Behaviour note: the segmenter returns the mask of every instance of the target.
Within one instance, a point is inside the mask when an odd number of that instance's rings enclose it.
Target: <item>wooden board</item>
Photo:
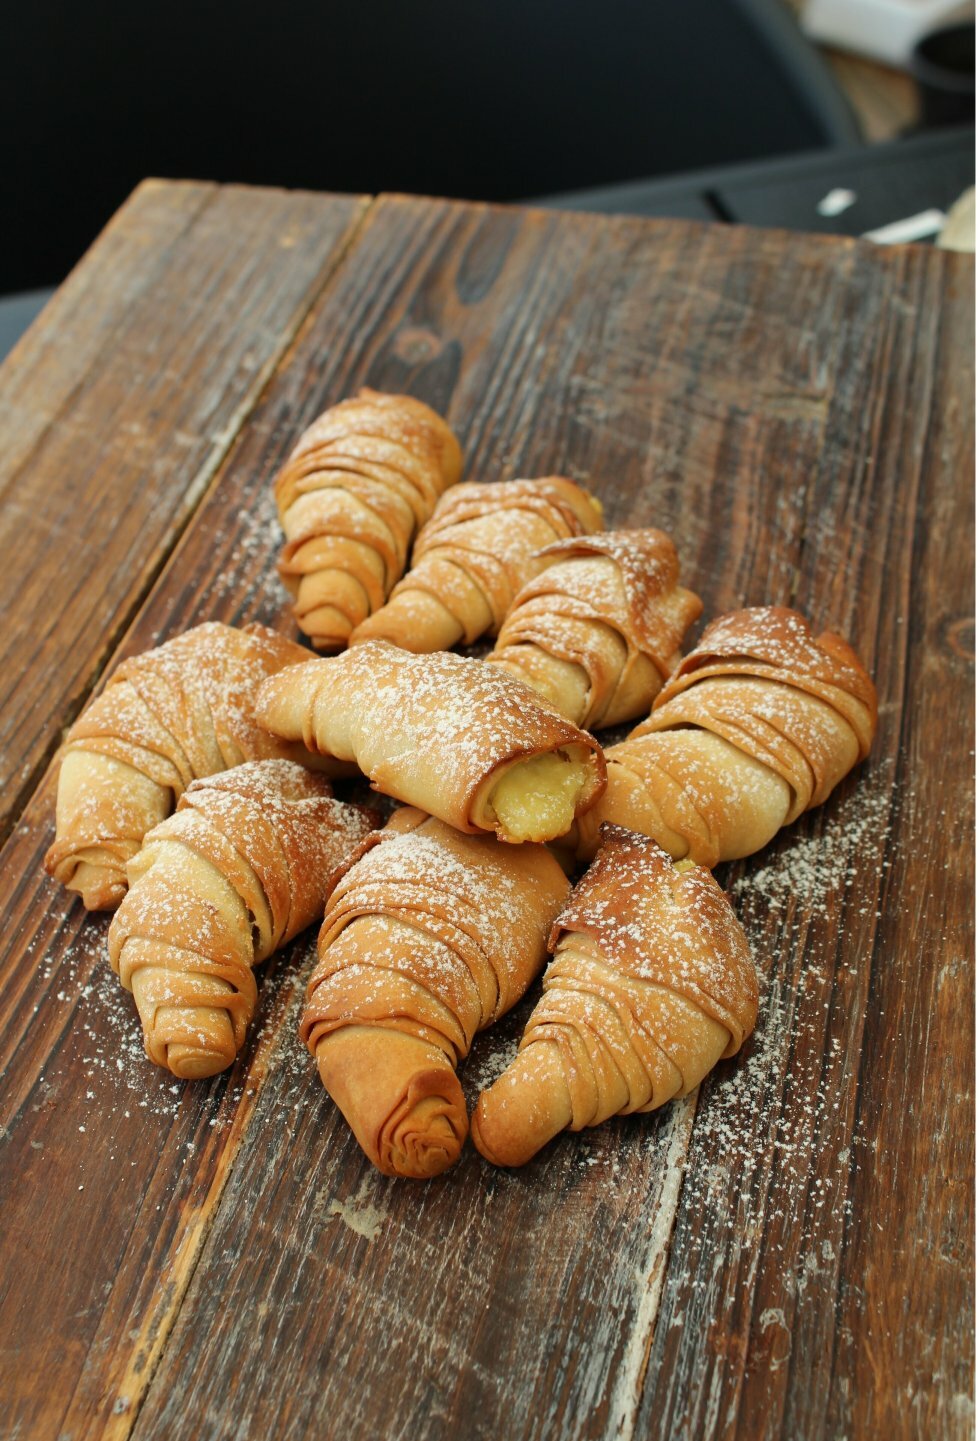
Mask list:
[[[290,624],[272,568],[278,541],[268,482],[302,424],[361,383],[414,392],[449,413],[474,479],[560,471],[590,481],[615,524],[658,523],[671,531],[709,614],[745,602],[790,602],[852,636],[880,683],[883,726],[870,761],[825,806],[727,876],[767,983],[756,1038],[694,1096],[657,1115],[562,1139],[521,1173],[494,1172],[470,1150],[454,1173],[423,1187],[373,1174],[322,1090],[294,1033],[310,938],[266,968],[258,1026],[235,1070],[203,1087],[178,1085],[139,1057],[138,1025],[104,965],[104,920],[86,920],[38,870],[50,833],[53,776],[37,789],[0,857],[0,885],[11,898],[0,963],[2,1293],[0,1382],[9,1436],[458,1436],[497,1437],[964,1435],[970,1430],[972,1161],[969,878],[971,515],[970,265],[961,258],[787,234],[391,199],[373,203],[238,434],[119,650],[130,653],[204,618]],[[469,1096],[500,1066],[528,1004],[479,1042],[464,1072]],[[255,221],[282,198],[249,193]]]

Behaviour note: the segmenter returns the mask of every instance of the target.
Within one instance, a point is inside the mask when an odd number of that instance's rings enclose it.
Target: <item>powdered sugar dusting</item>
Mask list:
[[[424,981],[460,1020],[467,1013],[466,994],[472,984],[480,1000],[475,1016],[477,1027],[486,1025],[521,996],[543,963],[548,932],[568,886],[554,858],[540,848],[507,846],[490,838],[465,836],[436,820],[420,817],[422,824],[409,831],[390,830],[352,868],[338,886],[327,909],[321,941],[324,971],[331,970],[330,944],[353,919],[366,915],[403,923],[437,943],[424,946]],[[383,926],[372,928],[372,951],[363,958],[376,968],[415,969],[423,981],[422,947],[417,958],[401,936]],[[318,1012],[327,1003],[328,979],[317,993]],[[380,936],[392,938],[388,953],[378,950]]]
[[[749,862],[749,870],[732,884],[731,895],[764,903],[770,911],[804,912],[829,918],[837,912],[841,898],[866,867],[890,864],[879,860],[883,837],[887,832],[891,798],[887,791],[874,789],[872,777],[865,775],[859,788],[822,816],[820,834],[799,837],[768,861]]]
[[[71,1013],[70,1049],[57,1053],[37,1080],[41,1097],[56,1096],[68,1086],[84,1123],[88,1110],[101,1132],[143,1116],[157,1125],[174,1123],[190,1107],[206,1130],[220,1132],[232,1128],[243,1104],[252,1102],[263,1080],[275,1070],[278,1078],[271,1124],[288,1123],[309,1104],[320,1100],[315,1067],[295,1035],[307,977],[315,955],[315,934],[312,930],[258,972],[259,1006],[243,1050],[232,1068],[208,1082],[177,1080],[147,1057],[140,1022],[132,996],[124,990],[108,963],[105,942],[108,917],[88,917],[80,934],[53,959],[44,960],[38,972],[39,981],[51,985],[45,1003],[55,1017],[65,1008]]]

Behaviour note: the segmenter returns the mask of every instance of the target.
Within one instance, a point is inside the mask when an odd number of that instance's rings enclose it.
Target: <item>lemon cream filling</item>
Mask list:
[[[563,752],[552,752],[518,762],[506,770],[494,786],[489,797],[489,806],[507,840],[540,842],[562,835],[570,828],[574,819],[576,804],[592,778],[587,762],[573,759]]]

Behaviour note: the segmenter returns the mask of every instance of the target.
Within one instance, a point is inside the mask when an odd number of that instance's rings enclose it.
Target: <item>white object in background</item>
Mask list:
[[[936,241],[938,248],[967,252],[975,252],[976,204],[975,188],[971,187],[961,195],[950,210],[947,221]]]
[[[904,67],[908,62],[915,43],[928,32],[973,16],[975,5],[961,0],[807,0],[801,19],[803,29],[810,38],[822,43],[854,51],[893,66]]]
[[[937,209],[930,209],[864,233],[862,238],[881,244],[891,244],[910,243],[935,236],[942,230],[947,218],[945,212]]]
[[[853,190],[845,188],[832,188],[818,203],[816,207],[818,213],[822,216],[830,218],[837,217],[857,202],[858,196]]]

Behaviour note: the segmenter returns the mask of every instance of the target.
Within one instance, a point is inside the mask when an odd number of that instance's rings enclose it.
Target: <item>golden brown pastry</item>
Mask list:
[[[658,696],[652,714],[620,744],[607,749],[608,788],[596,809],[580,822],[577,853],[581,859],[594,854],[601,822],[608,819],[655,838],[674,858],[687,857],[708,867],[756,852],[807,809],[821,804],[846,773],[868,754],[876,725],[877,704],[874,685],[855,653],[841,637],[828,632],[814,638],[806,619],[790,609],[770,607],[736,611],[713,622]]]
[[[493,831],[504,841],[543,841],[566,833],[574,818],[594,802],[605,782],[602,753],[595,739],[568,723],[521,682],[488,663],[445,652],[418,656],[382,641],[370,641],[334,658],[311,661],[263,684],[256,701],[258,721],[283,739],[303,743],[323,755],[356,763],[379,791],[421,808],[464,832]]]
[[[108,940],[111,965],[137,1002],[149,1057],[183,1079],[213,1076],[231,1064],[241,1047],[258,998],[253,968],[321,916],[326,898],[374,823],[366,811],[331,798],[329,782],[292,761],[268,760],[248,763],[190,785],[174,814],[154,828],[128,866],[129,890],[111,923]]]
[[[318,650],[342,649],[355,626],[383,604],[404,570],[413,537],[430,516],[440,495],[459,480],[463,461],[458,443],[445,422],[425,404],[408,396],[383,394],[364,388],[355,396],[328,409],[304,432],[276,479],[275,491],[280,520],[287,539],[279,569],[293,596],[296,621]]]
[[[322,767],[311,754],[269,736],[252,719],[252,704],[260,682],[285,667],[307,660],[309,652],[265,627],[253,624],[242,629],[208,622],[122,664],[70,729],[63,747],[57,794],[56,837],[44,860],[47,871],[80,895],[88,909],[115,909],[126,892],[125,868],[148,830],[166,817],[191,781],[256,758],[291,757]]]
[[[679,571],[676,550],[666,533],[653,528],[579,537],[552,545],[541,554],[549,567],[522,588],[506,618],[490,658],[528,683],[575,724],[591,730],[613,725],[647,713],[663,684],[680,660],[679,647],[686,631],[702,611],[701,599],[678,584]]]
[[[466,835],[414,808],[397,811],[384,832],[367,840],[361,857],[338,886],[326,910],[300,1032],[316,1060],[323,1083],[344,1114],[365,1154],[385,1173],[422,1179],[439,1174],[456,1161],[467,1130],[466,1107],[454,1067],[468,1052],[475,1033],[497,1019],[520,999],[545,962],[548,932],[569,890],[558,863],[543,846],[504,846],[492,837]]]
[[[496,634],[519,589],[547,564],[539,553],[552,542],[602,529],[601,504],[573,482],[559,476],[492,483],[472,483],[458,486],[440,499],[434,513],[420,533],[413,549],[411,569],[395,588],[388,603],[354,630],[350,643],[382,638],[419,654],[446,649],[460,642],[470,644],[486,633]]]
[[[612,1116],[650,1111],[694,1089],[720,1058],[734,1055],[756,1023],[759,988],[745,935],[725,896],[707,870],[682,861],[676,866],[655,842],[607,824],[598,857],[555,922],[549,944],[555,955],[545,975],[543,995],[527,1023],[516,1059],[480,1098],[471,1123],[474,1144],[489,1161],[506,1166],[522,1165],[560,1131],[598,1125]]]

